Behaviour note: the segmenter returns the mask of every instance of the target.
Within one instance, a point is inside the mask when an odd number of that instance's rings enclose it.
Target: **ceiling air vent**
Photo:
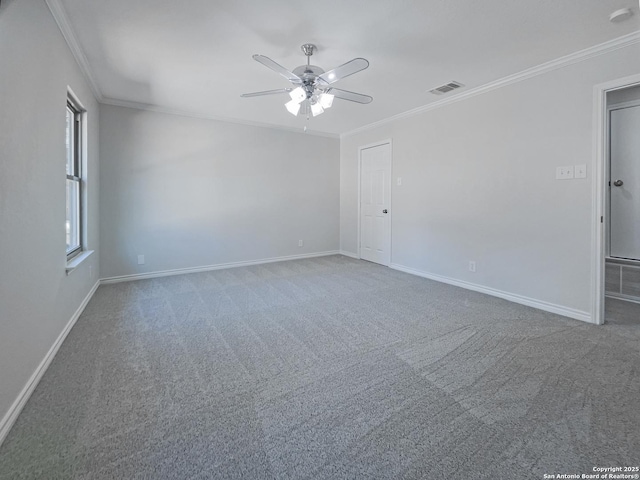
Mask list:
[[[451,82],[430,90],[430,93],[437,95],[442,95],[447,93],[464,86],[464,85],[458,82],[452,81]]]

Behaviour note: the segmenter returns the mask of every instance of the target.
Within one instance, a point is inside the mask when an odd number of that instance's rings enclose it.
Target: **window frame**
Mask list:
[[[71,146],[72,150],[72,157],[71,174],[67,173],[65,167],[66,180],[76,182],[77,186],[77,204],[73,215],[77,220],[76,230],[78,243],[71,249],[66,251],[67,262],[80,254],[84,249],[84,244],[83,199],[83,145],[83,123],[85,110],[70,90],[68,91],[66,108],[73,114],[73,142]],[[68,197],[65,204],[65,210],[69,210]],[[65,164],[68,165],[68,150]]]

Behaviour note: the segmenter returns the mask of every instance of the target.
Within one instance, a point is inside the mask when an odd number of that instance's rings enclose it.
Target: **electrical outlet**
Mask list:
[[[584,165],[576,165],[575,167],[574,178],[578,179],[582,179],[587,178],[587,166],[583,164]]]
[[[572,166],[565,166],[561,167],[557,167],[556,170],[556,179],[558,180],[562,180],[573,179],[574,177],[574,167]]]
[[[474,261],[469,261],[468,267],[470,272],[476,272],[476,262]]]
[[[304,243],[303,240],[299,240],[298,243],[298,247],[303,247]]]
[[[140,253],[137,257],[138,265],[141,265],[145,264],[145,256],[141,254]]]

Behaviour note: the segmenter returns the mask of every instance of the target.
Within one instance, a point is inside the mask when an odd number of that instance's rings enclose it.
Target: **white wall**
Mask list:
[[[65,274],[66,259],[65,226],[65,115],[67,86],[71,87],[88,110],[88,220],[87,243],[91,249],[98,249],[98,107],[44,1],[3,0],[0,9],[0,419],[4,418],[21,391],[98,278],[98,256],[94,254],[69,276]]]
[[[339,140],[292,132],[102,105],[101,110],[101,248],[102,278],[108,277],[337,250],[339,245]],[[137,254],[145,254],[145,265],[137,265]],[[304,240],[304,248],[298,248],[298,239]]]
[[[393,138],[392,234],[392,263],[420,271],[474,284],[584,312],[590,311],[591,226],[593,155],[593,89],[596,84],[640,72],[640,46],[634,45],[414,116],[404,118],[357,134],[342,136],[341,145],[341,249],[357,253],[358,147],[383,139]],[[588,164],[587,180],[555,181],[556,166]],[[468,272],[468,260],[477,261],[477,273]],[[402,186],[397,186],[395,180],[398,176],[403,178]]]

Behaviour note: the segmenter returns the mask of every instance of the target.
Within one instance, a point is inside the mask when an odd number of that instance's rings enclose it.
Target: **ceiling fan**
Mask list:
[[[291,83],[294,87],[242,94],[241,97],[250,97],[288,93],[291,100],[284,105],[290,113],[296,116],[301,112],[308,116],[310,111],[314,117],[324,112],[324,110],[332,106],[334,98],[339,98],[362,104],[368,104],[374,99],[370,96],[335,88],[330,85],[344,78],[365,69],[369,66],[369,62],[363,58],[356,58],[338,67],[326,72],[322,68],[310,64],[310,59],[317,47],[312,44],[305,44],[300,47],[307,58],[307,64],[296,67],[292,72],[265,56],[256,54],[252,58],[281,75]]]

